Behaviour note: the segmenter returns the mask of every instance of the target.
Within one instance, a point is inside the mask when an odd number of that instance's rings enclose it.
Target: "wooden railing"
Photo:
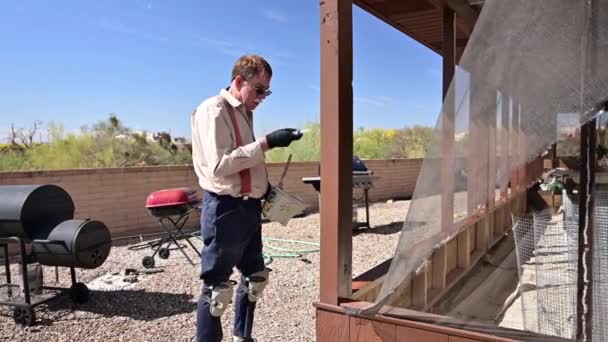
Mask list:
[[[385,305],[401,308],[411,309],[419,311],[428,311],[436,304],[466,275],[475,267],[488,250],[501,241],[510,231],[512,226],[511,215],[519,215],[527,211],[527,187],[541,176],[543,169],[543,160],[539,158],[525,165],[520,183],[523,186],[511,191],[506,198],[500,200],[494,204],[493,208],[480,211],[462,221],[458,222],[450,235],[442,239],[434,237],[433,241],[443,241],[439,246],[430,246],[424,241],[417,242],[415,248],[408,252],[413,256],[418,254],[421,248],[433,248],[433,253],[425,260],[403,281],[388,300]],[[352,299],[360,301],[372,302],[376,301],[385,278],[386,274],[364,285],[352,295]]]

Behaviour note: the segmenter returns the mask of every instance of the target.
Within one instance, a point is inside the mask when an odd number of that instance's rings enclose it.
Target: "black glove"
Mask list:
[[[301,131],[291,128],[283,128],[285,129],[280,129],[266,135],[266,140],[269,148],[281,147],[285,147],[289,146],[291,142],[295,140],[299,140],[303,135]]]

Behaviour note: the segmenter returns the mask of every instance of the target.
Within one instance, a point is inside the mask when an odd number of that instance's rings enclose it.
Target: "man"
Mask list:
[[[233,67],[230,88],[221,90],[220,94],[206,100],[197,107],[191,117],[193,161],[194,168],[204,192],[201,226],[203,241],[201,275],[204,284],[197,311],[197,341],[220,342],[223,337],[220,318],[232,300],[234,282],[228,281],[234,266],[242,273],[235,300],[234,341],[255,341],[251,336],[256,300],[262,292],[268,281],[269,270],[265,267],[262,252],[261,227],[261,200],[269,189],[263,152],[276,147],[286,147],[293,141],[301,138],[302,134],[298,130],[287,128],[278,130],[256,140],[254,136],[252,111],[267,97],[271,94],[270,85],[272,70],[267,61],[257,55],[246,55],[239,58]]]

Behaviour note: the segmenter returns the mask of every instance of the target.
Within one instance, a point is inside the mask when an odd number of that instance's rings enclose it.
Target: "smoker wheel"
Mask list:
[[[76,282],[78,283],[73,284],[70,289],[70,295],[73,302],[78,304],[82,304],[87,302],[89,298],[89,291],[88,287],[84,284],[80,282]]]
[[[144,267],[145,268],[153,268],[155,264],[154,258],[150,256],[147,256],[142,259],[142,264]]]
[[[168,259],[170,252],[168,248],[161,248],[158,253],[160,258],[163,259]]]
[[[15,306],[13,316],[15,323],[24,326],[31,326],[35,324],[36,319],[34,310],[31,305],[24,304],[26,305],[19,305]]]

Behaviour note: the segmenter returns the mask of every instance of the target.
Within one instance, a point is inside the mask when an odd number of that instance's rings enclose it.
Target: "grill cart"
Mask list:
[[[146,268],[153,268],[155,264],[154,256],[158,255],[162,259],[167,259],[170,254],[170,248],[173,243],[177,248],[188,261],[191,265],[195,264],[179,244],[177,239],[184,239],[196,253],[200,258],[200,253],[190,240],[188,235],[183,232],[183,228],[193,210],[200,208],[201,202],[195,190],[190,188],[175,188],[156,191],[152,193],[147,197],[146,204],[146,208],[151,215],[157,218],[162,230],[166,234],[156,244],[153,254],[142,259],[142,265]]]

